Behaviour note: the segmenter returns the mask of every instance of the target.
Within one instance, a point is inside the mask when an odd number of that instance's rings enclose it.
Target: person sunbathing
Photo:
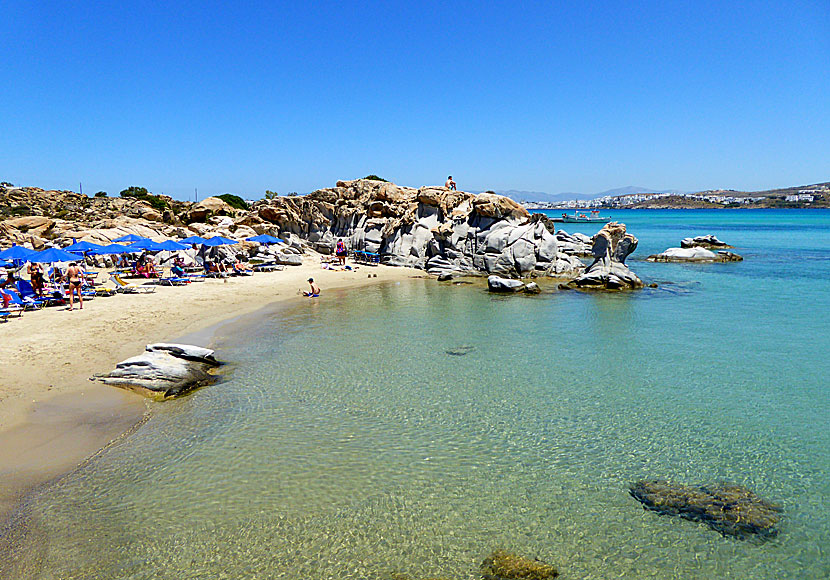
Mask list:
[[[237,256],[237,260],[233,265],[233,271],[234,275],[241,276],[249,276],[253,274],[248,268],[247,264],[242,261],[241,256]]]
[[[6,293],[3,289],[7,287],[14,288],[16,287],[15,283],[16,281],[12,270],[7,270],[7,277],[0,281],[0,298],[3,302],[3,309],[7,308],[12,299],[11,294]]]

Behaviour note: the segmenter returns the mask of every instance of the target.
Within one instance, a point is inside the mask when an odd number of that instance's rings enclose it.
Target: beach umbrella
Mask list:
[[[205,243],[206,239],[196,235],[183,239],[179,243],[185,244],[200,244]]]
[[[11,267],[14,265],[10,262],[8,262],[1,260],[0,261],[0,267],[4,268],[7,267]]]
[[[285,243],[285,240],[272,236],[265,234],[255,236],[246,238],[247,241],[256,242],[263,244]]]
[[[40,252],[36,252],[25,259],[26,261],[38,263],[67,262],[76,262],[79,260],[78,256],[69,252],[56,248],[51,248]]]
[[[167,240],[157,245],[163,250],[172,251],[177,251],[190,249],[190,246],[177,242],[173,240]]]
[[[143,237],[133,234],[129,234],[113,240],[113,242],[120,242],[118,243],[125,242],[130,243],[144,241],[149,241],[149,238]]]
[[[239,242],[226,238],[219,236],[215,236],[204,241],[203,245],[211,247],[215,246],[236,244]]]
[[[100,249],[102,246],[98,244],[83,241],[81,242],[76,242],[62,249],[65,251],[85,253],[94,250]]]
[[[0,252],[0,259],[7,260],[25,260],[29,256],[35,253],[35,250],[31,250],[22,246],[14,245],[12,247]]]
[[[142,250],[157,251],[161,251],[160,243],[149,239],[139,241],[129,244],[128,247]]]
[[[100,249],[90,251],[91,256],[92,255],[126,254],[127,253],[138,252],[139,250],[130,248],[122,245],[113,243],[105,246],[100,247]]]

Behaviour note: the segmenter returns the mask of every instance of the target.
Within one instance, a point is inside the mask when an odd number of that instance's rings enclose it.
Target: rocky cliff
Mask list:
[[[45,191],[34,188],[0,188],[0,213],[19,216],[0,221],[0,244],[25,243],[39,249],[47,245],[64,246],[74,238],[103,244],[128,232],[150,237],[185,237],[195,233],[202,236],[219,235],[240,239],[262,232],[290,239],[294,247],[308,247],[321,253],[332,253],[337,240],[342,237],[350,248],[380,254],[382,263],[423,268],[432,273],[487,273],[513,277],[548,275],[569,278],[585,269],[571,245],[564,243],[561,251],[551,222],[541,214],[530,215],[523,207],[509,198],[490,193],[472,194],[439,187],[408,188],[379,180],[339,181],[334,188],[321,189],[305,196],[290,196],[258,201],[248,210],[235,210],[215,197],[195,204],[165,198],[165,210],[160,212],[144,200],[116,198],[90,198],[71,192]]]

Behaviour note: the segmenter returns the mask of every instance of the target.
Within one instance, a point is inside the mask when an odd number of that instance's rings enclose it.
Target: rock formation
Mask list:
[[[643,504],[646,509],[656,511],[661,514],[678,515],[686,519],[703,522],[723,534],[744,539],[752,536],[765,538],[775,536],[782,518],[782,511],[781,507],[762,499],[743,486],[723,483],[710,485],[690,486],[670,483],[660,480],[642,480],[631,485],[629,490],[631,495]]]
[[[593,263],[586,269],[584,273],[571,282],[571,286],[582,288],[608,289],[615,290],[620,289],[643,288],[643,282],[625,264],[625,259],[636,249],[638,241],[633,235],[626,233],[625,225],[615,222],[610,222],[591,238],[592,246]]]
[[[527,558],[502,550],[495,550],[481,563],[480,570],[484,579],[489,580],[548,580],[558,577],[558,570],[553,566],[537,560]]]
[[[153,399],[162,400],[182,394],[197,387],[213,382],[216,378],[208,371],[220,364],[214,357],[212,350],[189,345],[158,343],[147,346],[144,353],[118,363],[113,371],[105,375],[96,375],[93,379],[109,385],[135,391]]]
[[[669,248],[660,254],[650,255],[646,261],[653,262],[726,262],[743,261],[742,257],[734,253],[726,251],[719,251],[716,253],[701,247],[687,247],[683,248]]]
[[[734,247],[718,239],[715,235],[711,234],[707,235],[692,237],[688,237],[681,240],[681,248],[688,248],[699,247],[707,249],[721,249],[732,248]]]
[[[34,188],[0,188],[0,216],[12,216],[0,223],[0,247],[16,243],[40,249],[48,245],[63,247],[75,240],[105,244],[128,233],[154,238],[220,235],[238,240],[265,232],[288,240],[297,253],[280,251],[278,261],[289,265],[301,261],[300,254],[308,249],[331,254],[338,238],[345,238],[350,248],[380,254],[382,263],[421,268],[434,275],[489,274],[518,278],[544,275],[572,279],[585,269],[578,257],[585,255],[586,240],[578,235],[555,234],[553,223],[541,214],[530,215],[521,205],[508,198],[490,193],[474,194],[437,187],[410,188],[375,180],[340,181],[334,188],[321,189],[305,196],[286,196],[254,202],[248,211],[234,209],[218,198],[208,198],[197,204],[177,201],[165,196],[153,196],[151,200],[101,197],[90,198],[71,192],[44,191]],[[255,245],[234,248],[250,257],[267,250]]]

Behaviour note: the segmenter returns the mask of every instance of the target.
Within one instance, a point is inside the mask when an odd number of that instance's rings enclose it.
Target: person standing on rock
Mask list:
[[[450,174],[447,179],[446,184],[445,182],[445,187],[451,190],[456,190],[456,184],[453,180],[452,176]]]

